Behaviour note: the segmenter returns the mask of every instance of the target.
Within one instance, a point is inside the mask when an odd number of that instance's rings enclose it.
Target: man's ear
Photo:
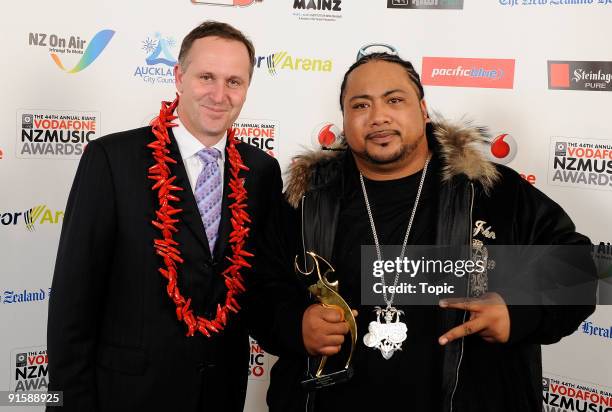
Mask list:
[[[431,121],[431,120],[428,113],[427,106],[425,99],[421,99],[420,104],[423,117],[426,123],[430,123]]]
[[[174,67],[175,86],[179,95],[182,94],[183,74],[182,68],[180,63],[177,63]]]

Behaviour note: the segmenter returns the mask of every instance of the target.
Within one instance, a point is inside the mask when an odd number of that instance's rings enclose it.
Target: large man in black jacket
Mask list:
[[[184,38],[175,72],[178,101],[164,104],[152,126],[115,134],[90,143],[81,159],[68,202],[53,279],[48,321],[49,389],[64,391],[64,410],[77,411],[242,411],[246,391],[249,351],[247,324],[267,321],[254,313],[270,299],[249,306],[260,290],[250,268],[256,263],[256,238],[268,219],[269,205],[282,195],[280,171],[277,161],[253,146],[235,141],[229,129],[241,111],[252,76],[255,56],[252,43],[234,27],[218,22],[204,22]]]
[[[297,252],[296,262],[305,270],[314,267],[306,252],[315,252],[334,266],[341,294],[357,311],[358,336],[352,380],[308,393],[299,383],[313,376],[317,356],[337,354],[347,349],[342,345],[348,328],[338,310],[298,299],[288,309],[304,314],[301,323],[304,354],[282,355],[273,368],[268,398],[271,411],[331,411],[344,410],[478,412],[541,411],[541,344],[553,343],[572,333],[594,309],[589,303],[595,292],[587,286],[587,298],[570,307],[507,305],[502,294],[488,291],[486,278],[466,276],[463,285],[468,299],[441,302],[439,306],[400,306],[390,291],[378,312],[361,305],[361,245],[451,245],[479,249],[488,245],[588,245],[588,239],[578,233],[563,209],[508,168],[485,161],[477,147],[485,141],[480,128],[430,121],[420,80],[411,63],[385,53],[362,57],[345,73],[340,99],[344,117],[345,150],[320,151],[298,157],[292,165],[287,195],[296,212],[287,216],[299,223],[277,235],[283,241],[271,248],[277,253],[265,261],[271,270],[290,272]],[[400,346],[377,345],[376,324],[384,318],[384,309],[389,309],[390,318],[406,325]],[[589,274],[588,248],[584,248],[585,270]],[[513,284],[520,284],[526,278],[516,272]]]

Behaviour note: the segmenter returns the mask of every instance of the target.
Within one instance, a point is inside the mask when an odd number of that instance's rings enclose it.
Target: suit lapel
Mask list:
[[[171,129],[169,129],[169,133],[171,140],[170,151],[171,157],[178,162],[172,166],[172,171],[176,177],[176,185],[184,189],[179,192],[175,192],[180,199],[177,203],[177,207],[183,209],[180,218],[202,245],[206,255],[210,257],[208,242],[205,233],[205,229],[194,196],[179,149]]]

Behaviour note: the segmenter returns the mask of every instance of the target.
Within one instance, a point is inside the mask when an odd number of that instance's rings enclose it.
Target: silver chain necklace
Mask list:
[[[387,360],[391,358],[396,350],[401,350],[401,346],[403,342],[407,337],[407,327],[405,323],[400,320],[400,316],[404,313],[393,306],[395,291],[399,278],[399,272],[396,271],[390,298],[388,297],[384,274],[381,278],[383,290],[383,297],[386,304],[386,308],[374,307],[377,317],[376,321],[369,322],[368,332],[363,339],[365,345],[380,350],[383,358]],[[411,215],[401,249],[400,261],[404,259],[405,251],[420,198],[431,156],[426,159]],[[377,254],[377,258],[380,262],[383,259],[371,208],[365,185],[363,176],[360,171],[360,181]],[[381,316],[383,317],[385,323],[381,323]]]

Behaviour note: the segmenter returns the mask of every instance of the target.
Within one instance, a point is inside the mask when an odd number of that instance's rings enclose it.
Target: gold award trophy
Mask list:
[[[318,255],[310,251],[306,253],[305,260],[308,256],[313,262],[313,266],[311,270],[307,270],[309,266],[306,264],[305,270],[301,270],[297,261],[299,256],[296,256],[295,263],[295,271],[309,278],[316,270],[317,278],[316,283],[312,284],[308,287],[309,290],[323,306],[333,308],[339,310],[348,324],[351,336],[351,348],[343,369],[324,373],[324,369],[327,361],[328,356],[321,356],[317,370],[313,377],[302,382],[302,386],[308,390],[313,390],[332,385],[349,380],[353,374],[351,363],[356,344],[357,336],[357,327],[355,319],[350,307],[338,292],[338,281],[330,282],[327,276],[335,271],[331,264]]]

